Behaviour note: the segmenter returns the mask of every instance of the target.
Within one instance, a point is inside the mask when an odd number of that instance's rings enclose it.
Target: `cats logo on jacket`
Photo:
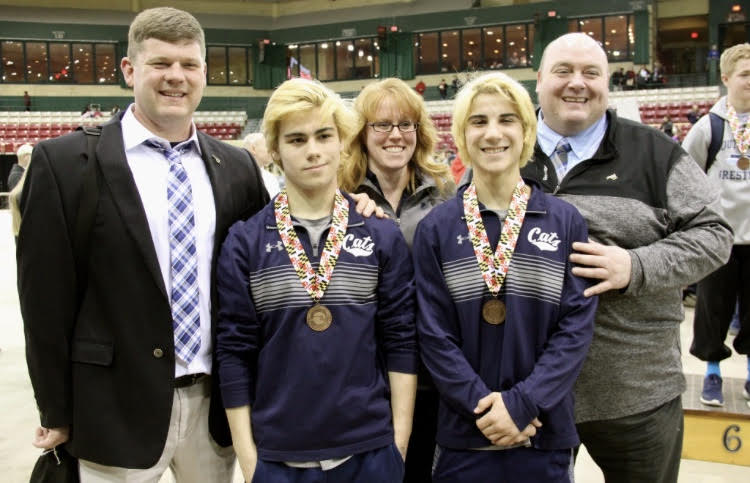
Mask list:
[[[342,248],[347,252],[356,257],[364,257],[372,255],[374,247],[374,243],[370,237],[368,236],[364,238],[357,238],[352,234],[347,234],[344,238]]]
[[[541,231],[540,227],[535,227],[528,232],[527,240],[542,251],[557,251],[561,241],[558,237],[557,233],[555,232],[546,233]]]

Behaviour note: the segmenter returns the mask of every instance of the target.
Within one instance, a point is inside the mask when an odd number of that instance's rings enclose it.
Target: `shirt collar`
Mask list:
[[[541,108],[538,113],[537,141],[542,150],[547,156],[551,158],[558,143],[563,138],[567,139],[573,152],[578,159],[585,159],[591,157],[597,149],[606,133],[607,123],[607,118],[606,113],[597,121],[586,129],[573,136],[563,136],[552,129],[545,122]]]
[[[126,151],[134,148],[142,144],[148,140],[153,140],[165,146],[171,146],[170,142],[163,138],[153,133],[142,124],[135,116],[133,112],[134,104],[130,104],[126,110],[121,120],[121,124],[123,136],[124,147]],[[200,146],[197,135],[197,130],[195,124],[191,120],[191,136],[178,146],[185,147],[192,144],[193,148],[198,155],[202,155]]]

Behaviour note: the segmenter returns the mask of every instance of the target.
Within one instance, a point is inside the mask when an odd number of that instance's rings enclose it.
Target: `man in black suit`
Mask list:
[[[194,16],[168,7],[142,11],[130,26],[128,52],[120,65],[128,85],[134,89],[135,102],[102,128],[96,147],[98,194],[85,254],[76,258],[76,221],[87,159],[89,136],[81,132],[42,142],[36,147],[21,202],[23,220],[18,243],[18,286],[25,327],[27,360],[41,421],[33,445],[49,449],[67,441],[67,449],[80,459],[81,481],[156,481],[169,466],[179,482],[231,481],[234,458],[216,378],[212,378],[215,304],[212,282],[218,250],[230,225],[257,212],[268,200],[258,168],[247,153],[198,132],[192,119],[206,85],[205,36]]]

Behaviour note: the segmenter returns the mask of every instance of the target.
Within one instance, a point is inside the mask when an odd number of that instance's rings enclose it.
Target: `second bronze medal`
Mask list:
[[[329,328],[332,322],[332,315],[329,309],[323,305],[316,304],[308,310],[306,316],[306,320],[307,324],[312,330],[320,332],[324,331]]]
[[[747,157],[741,156],[743,157],[740,157],[737,164],[738,168],[742,170],[746,170],[750,169],[750,161]]]
[[[494,325],[502,324],[505,320],[506,314],[506,308],[504,303],[497,299],[492,299],[485,302],[482,309],[482,316],[487,323]]]

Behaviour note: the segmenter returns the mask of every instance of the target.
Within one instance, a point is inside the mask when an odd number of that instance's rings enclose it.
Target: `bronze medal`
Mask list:
[[[750,169],[750,160],[746,157],[743,156],[739,158],[737,165],[740,170],[746,170]]]
[[[329,328],[332,322],[332,314],[328,308],[320,304],[316,304],[308,310],[306,317],[306,322],[311,329],[318,332],[324,331]]]
[[[506,313],[506,308],[504,303],[497,299],[492,299],[485,302],[482,309],[482,314],[485,321],[490,324],[495,325],[501,324],[505,321]]]

